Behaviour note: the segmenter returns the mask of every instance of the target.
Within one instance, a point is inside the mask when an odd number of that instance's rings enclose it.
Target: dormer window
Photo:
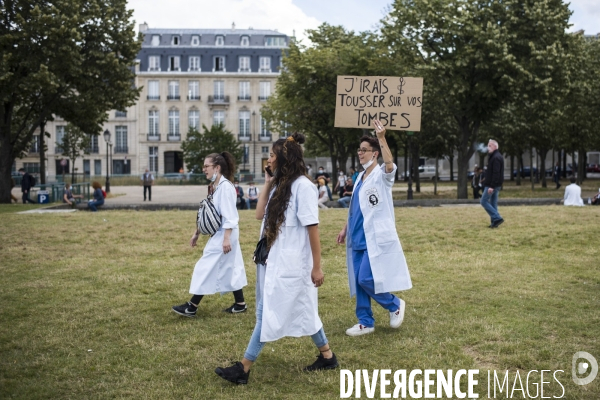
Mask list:
[[[215,41],[215,45],[218,46],[224,46],[224,37],[222,36],[216,36]]]
[[[159,46],[160,44],[160,35],[152,35],[151,44],[153,46]]]
[[[249,37],[247,36],[243,36],[241,37],[240,46],[247,47],[249,46]]]
[[[172,39],[172,45],[179,45],[180,43],[180,37],[178,36],[173,36]]]
[[[194,46],[199,46],[200,42],[200,40],[199,36],[195,35],[191,37],[191,45]]]

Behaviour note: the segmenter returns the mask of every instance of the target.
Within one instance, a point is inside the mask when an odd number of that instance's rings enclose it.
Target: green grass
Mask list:
[[[214,368],[241,359],[254,325],[254,297],[255,269],[250,257],[258,236],[259,223],[248,210],[241,213],[243,251],[249,284],[245,291],[250,311],[240,315],[225,315],[220,310],[232,304],[232,294],[206,296],[196,319],[187,319],[173,314],[169,307],[187,300],[190,277],[206,237],[197,250],[188,246],[195,216],[194,211],[143,212],[121,211],[90,213],[18,215],[4,211],[8,206],[1,206],[0,243],[0,275],[0,399],[95,399],[99,398],[164,399],[294,399],[339,398],[340,371],[302,373],[300,369],[313,361],[317,352],[309,338],[286,338],[266,345],[252,371],[248,386],[234,386],[214,375]],[[600,207],[508,207],[500,210],[506,221],[498,230],[487,229],[488,217],[480,207],[396,209],[397,225],[415,287],[399,295],[407,302],[405,321],[399,331],[387,327],[387,313],[375,304],[376,333],[358,338],[347,337],[343,331],[355,323],[354,302],[348,295],[344,248],[335,245],[335,237],[345,221],[345,210],[321,211],[321,236],[325,284],[319,291],[320,314],[332,347],[345,369],[481,369],[479,395],[486,398],[485,370],[565,370],[559,377],[569,399],[600,399],[600,377],[588,386],[575,386],[571,379],[571,358],[576,351],[587,351],[600,360],[600,258],[599,245]],[[560,386],[547,385],[545,395],[560,396]]]

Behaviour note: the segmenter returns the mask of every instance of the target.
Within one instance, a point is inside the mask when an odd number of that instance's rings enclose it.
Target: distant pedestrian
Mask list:
[[[143,186],[144,190],[143,188],[144,201],[146,201],[146,194],[148,191],[148,201],[151,201],[151,188],[154,182],[154,177],[152,173],[150,173],[148,169],[145,169],[145,173],[142,175],[141,179]]]
[[[235,179],[234,184],[234,185],[236,192],[237,197],[236,200],[236,208],[241,210],[249,208],[244,197],[244,193],[243,188],[239,185],[239,181]]]
[[[16,205],[18,203],[18,199],[12,194],[12,190],[16,185],[14,178],[11,178],[11,202],[14,201]]]
[[[249,182],[249,186],[247,194],[248,194],[247,203],[248,210],[249,209],[255,209],[258,199],[258,195],[260,192],[258,188],[256,187],[254,182]]]
[[[325,181],[323,178],[319,178],[321,179],[318,179],[318,184],[317,188],[318,190],[318,205],[319,207],[324,209],[328,209],[329,207],[324,204],[329,200],[327,189],[327,187]]]
[[[476,166],[474,169],[474,174],[471,183],[474,199],[478,199],[481,197],[480,194],[481,187],[480,186],[480,176],[481,178],[482,169]]]
[[[343,197],[344,187],[347,178],[343,170],[340,169],[338,172],[337,182],[334,189],[334,192],[339,195],[339,199]]]
[[[332,197],[331,190],[328,185],[331,180],[330,175],[326,172],[325,171],[323,166],[319,167],[318,171],[315,175],[315,182],[318,182],[319,178],[323,178],[325,182],[325,186],[327,191],[327,193],[329,200],[332,200]]]
[[[487,170],[485,174],[484,188],[480,203],[489,215],[491,220],[489,227],[492,228],[496,228],[502,224],[504,220],[500,215],[498,211],[498,196],[502,186],[504,178],[504,159],[502,155],[498,150],[498,142],[490,139],[487,146],[489,155]]]
[[[573,175],[570,179],[571,184],[566,187],[564,197],[562,201],[565,206],[584,206],[584,203],[581,197],[581,189],[576,183],[576,179]]]
[[[553,169],[553,182],[555,182],[556,186],[555,190],[556,189],[557,190],[561,187],[560,180],[561,169],[559,160],[557,161]]]
[[[340,204],[342,208],[349,208],[349,205],[353,191],[353,183],[352,179],[348,177],[346,181],[346,183],[343,187],[343,191],[339,200],[338,199],[338,204]]]
[[[97,211],[97,207],[104,205],[104,196],[101,185],[96,181],[92,182],[92,186],[94,190],[93,195],[93,199],[88,202],[88,207],[92,212],[96,212]]]
[[[21,182],[22,200],[23,204],[28,203],[26,202],[35,203],[34,201],[30,199],[29,195],[32,187],[34,186],[34,182],[32,176],[22,168],[18,170],[22,176]]]

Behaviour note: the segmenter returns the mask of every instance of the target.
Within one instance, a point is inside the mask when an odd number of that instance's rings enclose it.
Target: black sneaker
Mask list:
[[[338,368],[339,364],[336,357],[334,353],[332,353],[332,358],[328,359],[324,358],[323,354],[319,354],[316,361],[312,365],[308,366],[303,369],[305,371],[312,371],[332,369]]]
[[[247,304],[241,305],[234,303],[233,305],[228,308],[222,310],[223,312],[230,313],[241,313],[246,311],[247,309]]]
[[[180,315],[188,317],[196,317],[197,307],[195,306],[190,302],[187,302],[183,304],[178,306],[173,306],[172,309],[174,312]]]
[[[491,228],[497,228],[505,221],[502,218],[494,222],[491,226]]]
[[[244,373],[244,369],[242,363],[238,361],[229,367],[218,367],[215,369],[215,373],[222,378],[230,382],[238,384],[247,384],[249,376],[250,371]]]

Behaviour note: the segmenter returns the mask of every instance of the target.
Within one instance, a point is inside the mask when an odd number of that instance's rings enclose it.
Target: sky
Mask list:
[[[375,30],[386,9],[391,5],[392,0],[218,0],[129,0],[128,7],[134,10],[133,16],[137,26],[143,22],[147,22],[150,28],[196,28],[200,29],[221,28],[231,28],[233,22],[239,30],[251,27],[258,29],[273,29],[291,36],[294,32],[299,40],[306,37],[304,33],[305,29],[314,29],[324,22],[334,25],[343,25],[346,29],[356,31]],[[572,0],[569,7],[573,12],[570,31],[585,30],[586,34],[600,34],[600,0]]]

